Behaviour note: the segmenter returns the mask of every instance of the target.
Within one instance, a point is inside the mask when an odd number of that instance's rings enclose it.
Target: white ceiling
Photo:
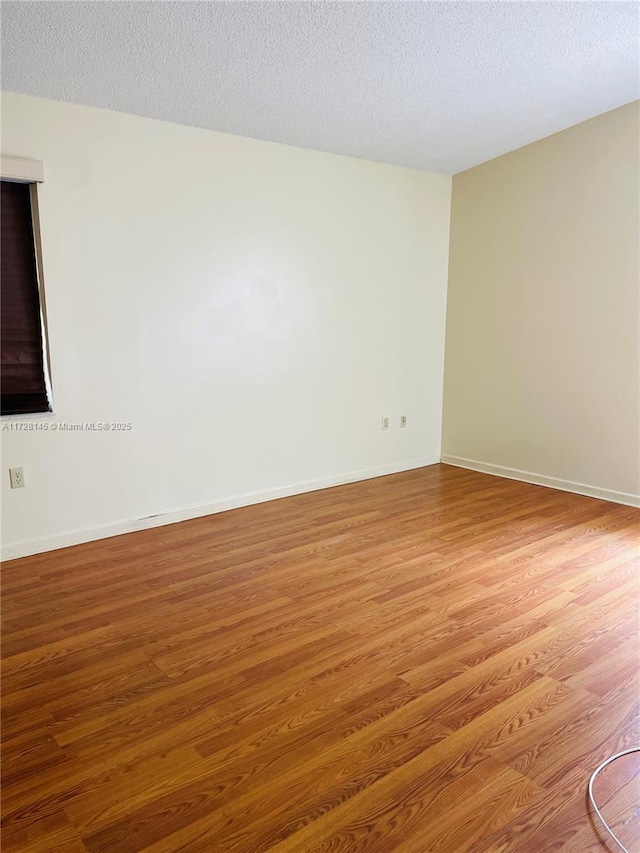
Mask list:
[[[628,2],[301,2],[2,2],[2,89],[15,91],[332,152],[446,173],[456,172],[628,102],[639,97],[639,4]]]

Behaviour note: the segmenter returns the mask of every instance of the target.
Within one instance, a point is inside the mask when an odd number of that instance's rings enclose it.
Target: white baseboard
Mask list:
[[[455,456],[444,455],[440,458],[442,463],[505,478],[512,479],[532,484],[569,492],[634,507],[640,507],[640,495],[631,494],[564,480],[534,473],[477,461]]]
[[[87,542],[174,523],[285,497],[415,469],[439,463],[440,456],[414,459],[373,468],[350,472],[325,478],[242,494],[204,504],[171,509],[154,515],[107,523],[87,528],[77,529],[50,536],[20,541],[2,546],[1,555],[3,561],[45,552]]]

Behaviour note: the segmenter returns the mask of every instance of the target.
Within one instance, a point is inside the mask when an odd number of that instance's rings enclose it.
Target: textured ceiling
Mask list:
[[[255,2],[2,2],[2,89],[110,109],[305,147],[452,174],[639,97],[639,6],[636,2]]]

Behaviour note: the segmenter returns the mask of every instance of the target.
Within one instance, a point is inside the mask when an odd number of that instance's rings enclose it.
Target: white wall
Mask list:
[[[608,113],[453,177],[453,193],[446,349],[443,454],[448,461],[590,493],[634,504],[640,491],[639,306],[639,111],[636,103]]]
[[[44,161],[45,177],[39,196],[55,410],[54,416],[19,419],[40,424],[94,421],[132,423],[131,432],[2,431],[3,546],[6,555],[27,553],[131,528],[131,520],[169,511],[175,519],[279,494],[434,462],[439,458],[451,178],[283,146],[110,112],[5,93],[2,99],[2,153]],[[7,467],[23,465],[27,488],[10,491]],[[391,430],[381,431],[381,416],[391,416]],[[408,415],[408,428],[399,430],[399,415]]]

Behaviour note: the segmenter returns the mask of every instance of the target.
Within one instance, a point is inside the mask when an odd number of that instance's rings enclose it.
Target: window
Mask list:
[[[0,183],[0,340],[1,355],[0,386],[0,415],[10,415],[52,411],[44,317],[35,234],[36,183],[22,180],[6,180],[3,157],[3,177]]]

